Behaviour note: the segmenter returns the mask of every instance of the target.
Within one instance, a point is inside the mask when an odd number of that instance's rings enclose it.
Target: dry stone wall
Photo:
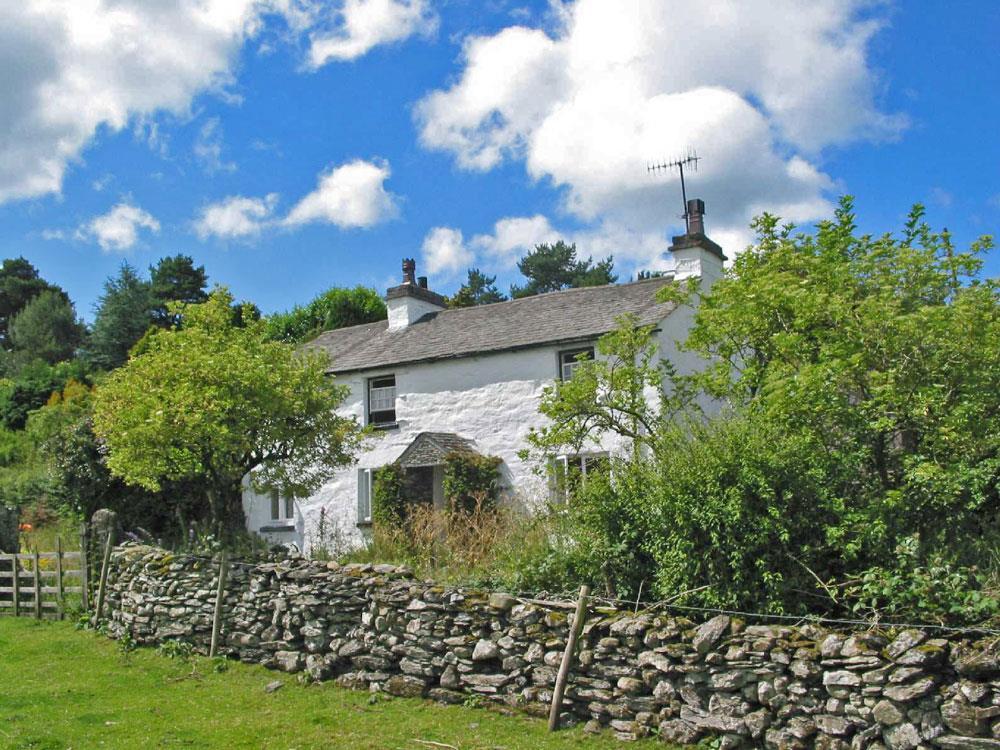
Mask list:
[[[832,632],[811,624],[792,627],[745,623],[722,615],[701,623],[666,615],[596,610],[587,618],[563,707],[565,720],[586,721],[591,729],[606,727],[624,739],[653,735],[682,746],[715,735],[723,748],[946,748],[1000,748],[1000,650],[993,642],[943,638],[913,628],[899,632]],[[234,658],[355,688],[462,703],[471,694],[543,716],[547,711],[572,615],[571,609],[517,599],[506,594],[437,586],[414,579],[405,569],[380,565],[346,565],[296,560],[232,568],[227,583],[222,633],[225,653]],[[155,548],[127,545],[113,551],[108,596],[108,630],[116,636],[126,632],[143,645],[179,638],[206,652],[210,641],[217,566],[206,560],[177,556]]]

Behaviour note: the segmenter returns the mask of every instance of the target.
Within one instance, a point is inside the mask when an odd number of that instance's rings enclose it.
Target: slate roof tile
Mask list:
[[[444,310],[427,314],[405,328],[389,332],[387,320],[324,332],[306,346],[324,349],[331,357],[330,373],[342,373],[460,357],[595,338],[614,329],[618,317],[626,313],[636,314],[641,324],[657,323],[669,315],[675,305],[655,301],[656,291],[671,281],[671,277],[660,277],[624,284],[566,290],[481,306]]]
[[[445,458],[452,452],[476,452],[471,441],[454,433],[430,432],[420,432],[394,463],[405,468],[440,465],[445,463]]]

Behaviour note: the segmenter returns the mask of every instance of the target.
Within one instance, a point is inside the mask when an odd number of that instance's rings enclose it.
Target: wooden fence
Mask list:
[[[61,540],[57,540],[57,550],[53,552],[9,553],[0,555],[0,615],[64,618],[67,610],[67,598],[75,599],[85,612],[89,609],[89,580],[86,553],[82,551],[64,552],[62,548]]]

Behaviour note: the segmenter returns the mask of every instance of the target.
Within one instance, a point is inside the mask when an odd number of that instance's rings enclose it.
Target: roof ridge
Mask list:
[[[668,282],[674,280],[672,275],[665,274],[660,276],[655,276],[645,279],[637,279],[627,282],[606,284],[593,286],[577,287],[550,291],[518,298],[504,300],[486,304],[452,308],[448,307],[426,313],[422,318],[430,316],[436,317],[447,313],[466,312],[472,310],[491,308],[502,305],[510,305],[516,303],[526,303],[534,300],[550,298],[555,295],[569,295],[573,293],[585,293],[614,288],[618,289],[643,284],[650,284],[654,282]],[[310,343],[323,336],[334,331],[343,331],[387,323],[387,318],[386,319],[326,330],[317,335]]]
[[[526,302],[558,295],[568,295],[572,293],[583,293],[612,288],[621,288],[653,282],[673,281],[673,275],[654,276],[646,279],[637,279],[621,283],[613,283],[591,286],[575,287],[549,291],[518,298],[513,298],[485,304],[454,308],[445,308],[435,313],[435,315],[445,312],[450,312],[512,304]]]

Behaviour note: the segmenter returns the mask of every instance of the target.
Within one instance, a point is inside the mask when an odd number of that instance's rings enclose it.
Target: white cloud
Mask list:
[[[554,33],[518,25],[466,41],[462,74],[451,87],[428,94],[414,110],[424,147],[449,152],[464,169],[489,170],[508,160],[522,160],[529,175],[563,189],[564,209],[596,227],[627,226],[638,232],[660,232],[679,227],[682,210],[676,177],[650,177],[646,163],[685,154],[693,146],[704,159],[689,182],[688,193],[707,199],[709,231],[741,232],[753,214],[768,209],[800,223],[829,213],[832,181],[815,165],[819,151],[858,138],[891,138],[905,126],[902,118],[881,113],[875,103],[876,80],[866,61],[867,47],[880,26],[868,9],[881,7],[873,0],[748,0],[738,3],[691,3],[680,0],[634,0],[626,5],[612,0],[577,0],[555,6],[560,23]]]
[[[342,228],[367,228],[395,217],[399,213],[395,196],[386,191],[384,184],[391,172],[387,162],[371,162],[358,159],[320,174],[316,189],[301,199],[291,210],[282,222],[287,226],[295,226],[315,222],[330,223]]]
[[[391,173],[388,163],[383,161],[366,161],[358,159],[328,170],[318,176],[316,189],[301,198],[284,217],[274,216],[279,194],[271,193],[263,197],[231,196],[204,207],[192,224],[196,233],[203,240],[213,237],[225,239],[245,239],[256,236],[266,229],[281,227],[292,229],[311,223],[326,223],[335,225],[342,229],[368,228],[393,218],[398,214],[397,198],[385,189],[385,182]]]
[[[475,257],[472,252],[465,244],[462,232],[458,229],[446,227],[435,227],[426,236],[422,245],[423,262],[430,274],[442,274],[450,276],[466,269]]]
[[[140,230],[145,229],[155,233],[160,231],[160,224],[149,212],[128,203],[122,202],[113,207],[108,213],[95,217],[77,230],[75,237],[82,240],[95,240],[105,252],[123,252],[132,248],[139,239]]]
[[[472,240],[472,245],[485,252],[499,265],[513,266],[518,259],[539,244],[556,242],[561,236],[554,230],[546,217],[542,215],[535,215],[530,217],[510,217],[501,219],[495,223],[493,233],[476,235]]]
[[[669,264],[666,255],[669,244],[661,233],[653,231],[639,231],[608,221],[583,229],[557,230],[543,214],[529,217],[507,217],[497,221],[491,234],[480,234],[473,237],[470,246],[480,252],[480,258],[487,268],[500,271],[512,269],[518,260],[540,244],[550,244],[560,240],[576,245],[578,259],[592,257],[595,261],[613,255],[619,275],[627,276],[638,270],[664,270]],[[466,264],[471,263],[473,259],[468,257]]]
[[[278,196],[275,192],[261,198],[253,198],[241,196],[231,196],[221,201],[207,206],[203,209],[194,223],[195,233],[203,240],[213,236],[224,239],[244,239],[258,235],[267,224],[277,203]]]
[[[101,192],[114,180],[114,176],[110,173],[106,173],[99,178],[95,179],[91,182],[92,189],[96,192]]]
[[[211,175],[221,171],[231,172],[236,170],[236,164],[223,160],[223,134],[220,119],[216,116],[207,120],[199,130],[193,146],[194,155],[206,173]]]
[[[428,36],[437,29],[438,21],[426,0],[345,0],[338,14],[340,23],[332,30],[323,32],[313,32],[310,36],[309,65],[317,69],[332,60],[347,61],[359,58],[378,45],[398,42],[417,34]]]
[[[60,192],[67,167],[76,161],[102,128],[114,133],[128,127],[157,150],[166,148],[167,138],[156,119],[164,112],[187,117],[194,97],[208,91],[233,102],[227,91],[241,47],[267,27],[268,16],[283,16],[293,36],[315,35],[315,43],[334,40],[330,53],[310,53],[310,61],[354,57],[375,45],[400,39],[403,35],[428,29],[429,17],[422,1],[400,2],[341,0],[173,0],[167,3],[144,0],[25,0],[0,3],[0,67],[5,73],[4,98],[0,113],[0,203]],[[326,21],[341,19],[332,29]]]

